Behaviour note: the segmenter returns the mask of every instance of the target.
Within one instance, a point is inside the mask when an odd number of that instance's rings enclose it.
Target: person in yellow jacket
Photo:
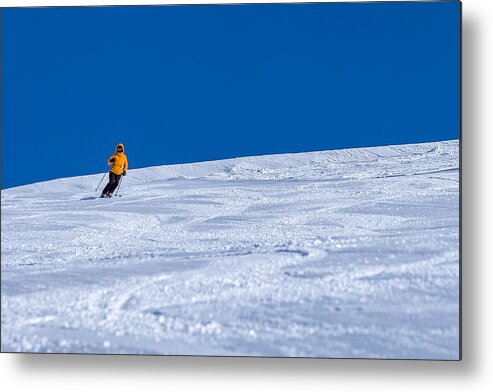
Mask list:
[[[112,165],[110,169],[109,176],[109,181],[105,188],[104,188],[102,192],[101,197],[111,197],[114,191],[118,185],[122,175],[125,176],[128,169],[128,161],[126,156],[124,153],[124,147],[121,143],[116,146],[116,153],[110,156],[108,160],[108,165]]]

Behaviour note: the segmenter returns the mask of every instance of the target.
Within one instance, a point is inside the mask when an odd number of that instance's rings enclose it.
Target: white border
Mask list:
[[[162,1],[156,0],[141,1],[131,0],[108,0],[106,1],[88,0],[9,0],[2,0],[0,3],[3,7],[38,6],[59,6],[68,5],[73,6],[86,5],[134,5],[179,4],[222,4],[245,3],[275,3],[298,2],[339,2],[342,0],[329,0],[323,1],[309,0],[305,1],[301,0],[297,1],[269,0],[247,0],[243,1],[227,0],[182,0],[172,1],[166,0]],[[426,0],[411,0],[414,1],[428,1]],[[402,1],[400,0],[388,0],[391,1]],[[355,0],[358,1],[365,1],[363,0]]]

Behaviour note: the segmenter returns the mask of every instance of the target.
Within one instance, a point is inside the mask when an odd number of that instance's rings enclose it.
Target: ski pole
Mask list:
[[[97,192],[99,188],[99,187],[101,184],[106,174],[106,171],[103,175],[103,176],[100,181],[95,191]]]
[[[120,181],[118,185],[117,189],[115,193],[115,196],[118,196],[118,193],[123,180],[123,177],[125,176],[121,176]]]

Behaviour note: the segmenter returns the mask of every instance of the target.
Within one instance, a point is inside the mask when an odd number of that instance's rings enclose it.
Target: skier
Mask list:
[[[124,147],[121,143],[116,146],[116,153],[111,156],[108,160],[108,165],[113,165],[110,169],[109,176],[109,181],[105,188],[104,188],[100,197],[102,198],[107,197],[112,197],[112,194],[117,187],[119,182],[122,175],[125,176],[128,169],[128,163],[126,155],[124,153]]]

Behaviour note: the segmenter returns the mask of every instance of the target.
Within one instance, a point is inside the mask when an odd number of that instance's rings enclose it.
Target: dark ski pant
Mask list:
[[[105,188],[103,189],[102,194],[112,194],[117,187],[121,177],[121,175],[118,175],[110,171],[109,174],[109,181]]]

